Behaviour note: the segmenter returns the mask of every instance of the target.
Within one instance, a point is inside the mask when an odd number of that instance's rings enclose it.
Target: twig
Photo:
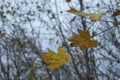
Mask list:
[[[107,31],[115,27],[112,27],[114,26],[110,27],[105,30],[101,31],[101,32],[96,34],[93,36],[91,37],[94,37],[98,35]]]

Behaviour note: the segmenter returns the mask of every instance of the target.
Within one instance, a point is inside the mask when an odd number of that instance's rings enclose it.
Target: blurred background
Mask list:
[[[120,11],[115,15],[116,10],[120,10],[120,0],[0,0],[0,80],[119,80],[120,78]],[[61,46],[71,57],[67,63],[57,69],[50,71],[46,69],[46,64],[41,61],[41,54],[48,51],[48,49],[52,50],[57,52],[57,46]],[[75,32],[76,34],[78,28],[83,30],[88,29],[93,39],[97,40],[97,48],[90,48],[86,50],[81,50],[77,47],[72,48],[69,46],[70,42],[68,42],[68,38],[72,36]],[[106,14],[102,16],[100,21],[93,22],[87,17],[83,17],[72,14],[66,11],[73,7],[78,10],[88,13],[95,13],[97,14],[105,12]]]

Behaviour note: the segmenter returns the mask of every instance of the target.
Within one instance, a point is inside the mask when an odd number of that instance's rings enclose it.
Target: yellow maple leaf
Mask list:
[[[93,21],[100,21],[100,18],[104,15],[106,14],[104,13],[97,14],[93,13],[87,13],[80,11],[79,11],[74,8],[69,8],[71,9],[66,11],[80,16],[87,16]]]
[[[95,40],[91,40],[90,37],[90,33],[87,31],[83,31],[79,29],[78,28],[78,33],[80,34],[76,34],[69,38],[68,40],[73,43],[70,44],[71,47],[74,47],[79,46],[81,50],[82,48],[82,50],[85,49],[86,49],[90,47],[96,47],[97,46],[97,42]]]
[[[42,54],[41,58],[43,59],[41,60],[49,64],[47,67],[49,70],[53,70],[59,67],[67,62],[69,58],[69,55],[66,54],[65,50],[59,47],[58,48],[58,53],[52,52],[54,51],[48,50],[48,52],[43,54]]]

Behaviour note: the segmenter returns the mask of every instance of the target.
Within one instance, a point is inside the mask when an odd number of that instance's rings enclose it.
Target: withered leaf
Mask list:
[[[66,11],[80,16],[85,16],[83,17],[87,16],[93,21],[100,21],[100,18],[104,15],[106,14],[104,13],[97,14],[93,13],[87,13],[80,11],[79,11],[74,8],[69,8],[71,9]]]
[[[71,47],[75,47],[79,46],[81,50],[82,48],[82,50],[85,49],[92,47],[97,47],[97,42],[94,40],[89,39],[91,38],[90,35],[89,31],[83,31],[79,29],[78,28],[78,33],[80,34],[76,34],[71,37],[68,39],[71,43],[70,45]]]
[[[54,51],[48,50],[48,52],[43,54],[42,54],[41,58],[43,59],[41,60],[49,64],[47,67],[49,70],[53,70],[59,67],[67,62],[69,58],[69,55],[66,54],[65,50],[59,47],[58,48],[58,53],[52,52]]]
[[[66,0],[67,3],[68,1],[68,3],[72,1],[70,0]]]
[[[119,16],[120,14],[120,10],[116,9],[116,10],[113,14],[113,16]]]

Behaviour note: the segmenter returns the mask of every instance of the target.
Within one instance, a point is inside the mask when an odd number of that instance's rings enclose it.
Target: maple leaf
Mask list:
[[[74,47],[79,46],[80,48],[80,49],[84,50],[82,49],[86,49],[90,47],[97,47],[97,42],[95,40],[91,40],[90,37],[90,33],[87,31],[83,31],[79,29],[78,28],[78,33],[80,34],[75,34],[67,40],[71,41],[69,42],[73,42],[69,45],[72,47]]]
[[[41,60],[49,64],[47,67],[49,70],[53,70],[59,67],[67,62],[69,58],[69,55],[66,54],[65,50],[59,47],[58,48],[58,53],[53,52],[55,51],[48,50],[48,52],[43,54],[42,54],[41,58],[43,59]]]
[[[100,21],[100,18],[104,15],[106,14],[104,13],[97,14],[93,13],[87,13],[80,11],[79,11],[74,8],[69,8],[71,9],[66,11],[80,16],[87,16],[93,21]]]
[[[106,14],[104,13],[97,14],[91,13],[93,14],[89,14],[89,18],[93,21],[100,21],[100,18],[104,15]]]
[[[69,8],[71,9],[66,11],[80,16],[89,16],[89,14],[88,13],[84,13],[81,11],[76,10],[75,8]]]
[[[113,14],[113,16],[117,16],[120,15],[120,10],[116,9],[116,10]]]

